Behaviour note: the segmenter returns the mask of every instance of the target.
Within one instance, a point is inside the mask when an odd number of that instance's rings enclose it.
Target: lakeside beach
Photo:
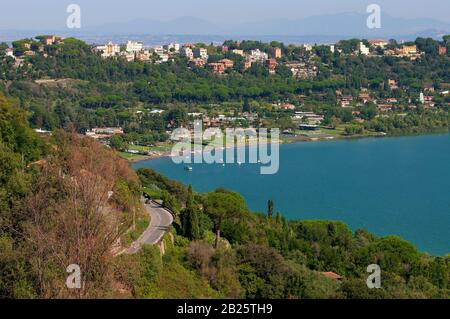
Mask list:
[[[323,135],[316,137],[312,137],[305,135],[282,136],[282,137],[279,141],[280,145],[300,143],[309,142],[319,142],[337,140],[349,140],[356,139],[390,137],[385,134],[381,133],[376,134],[356,136]],[[133,163],[171,157],[171,150],[167,150],[165,151],[148,151],[153,154],[145,155],[139,155],[122,152],[120,154],[123,158],[127,159],[129,162]],[[220,147],[218,148],[226,149],[239,147],[252,146],[258,143],[256,142],[249,142],[247,141],[245,145],[237,145]],[[169,144],[164,144],[167,146]]]

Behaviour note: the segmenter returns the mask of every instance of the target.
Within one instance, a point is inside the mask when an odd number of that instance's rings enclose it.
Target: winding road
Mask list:
[[[154,245],[159,243],[171,224],[174,222],[174,218],[171,212],[157,203],[152,201],[144,204],[144,205],[149,214],[151,218],[151,221],[149,226],[141,235],[129,248],[124,250],[122,253],[129,254],[136,254],[140,250],[142,246],[146,244],[150,245]]]

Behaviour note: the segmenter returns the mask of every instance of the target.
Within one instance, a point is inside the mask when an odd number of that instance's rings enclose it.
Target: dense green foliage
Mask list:
[[[196,205],[191,184],[188,189],[188,196],[186,204],[186,208],[183,210],[181,219],[182,221],[183,235],[188,238],[192,240],[197,240],[201,238],[200,230],[200,226],[199,213],[197,205]]]
[[[201,209],[197,212],[200,220],[211,220],[200,224],[201,232],[200,240],[194,240],[184,234],[177,220],[174,231],[177,233],[174,244],[168,243],[168,256],[163,258],[163,265],[169,267],[169,273],[175,265],[190,273],[192,278],[205,284],[222,297],[269,298],[449,298],[450,261],[449,257],[434,257],[418,252],[413,245],[397,237],[378,237],[364,230],[351,231],[348,226],[340,222],[330,221],[288,221],[278,214],[274,217],[258,214],[248,213],[245,205],[239,195],[221,190],[207,194],[195,194],[195,200]],[[174,189],[186,189],[181,184],[171,181],[148,169],[140,169],[138,173],[144,186],[151,188],[157,187],[160,191]],[[372,264],[378,264],[382,270],[382,289],[368,289],[366,285],[367,274],[366,267]],[[221,244],[214,250],[215,240],[212,232],[217,230],[218,220],[221,216]],[[338,281],[325,277],[322,272],[333,272],[342,276],[344,280]],[[181,207],[186,200],[181,190],[172,199]],[[162,287],[156,286],[152,292],[139,296],[151,296]],[[146,275],[138,279],[146,283]],[[162,271],[159,278],[163,278],[167,275]],[[199,289],[194,295],[202,295]],[[154,198],[161,198],[154,192]],[[189,196],[188,201],[193,199]]]
[[[127,162],[118,158],[113,151],[88,138],[82,138],[59,131],[44,139],[36,134],[27,124],[25,113],[17,107],[17,103],[0,95],[0,298],[102,297],[112,295],[112,273],[113,257],[110,253],[111,247],[132,225],[134,218],[140,211],[140,188],[136,174],[130,169]],[[65,289],[66,267],[71,264],[77,264],[84,269],[82,289],[76,291]]]
[[[58,129],[81,133],[95,127],[123,127],[125,134],[110,138],[110,147],[125,151],[132,145],[151,145],[168,140],[167,130],[186,125],[192,120],[188,114],[199,110],[211,116],[222,114],[238,116],[243,112],[252,112],[261,120],[251,124],[244,120],[240,124],[295,129],[292,119],[294,111],[275,108],[274,103],[292,103],[296,110],[311,111],[324,115],[323,126],[330,130],[344,124],[343,134],[351,136],[374,132],[393,134],[429,132],[450,129],[449,96],[440,94],[450,83],[450,57],[439,53],[439,46],[450,48],[448,35],[441,41],[419,38],[415,43],[424,55],[418,60],[388,56],[368,57],[353,53],[361,40],[353,39],[337,43],[335,54],[326,46],[315,46],[312,53],[300,47],[274,42],[269,44],[253,41],[243,41],[239,48],[246,51],[257,49],[268,52],[271,47],[281,47],[283,54],[275,73],[270,76],[266,66],[255,64],[246,71],[242,66],[242,57],[207,45],[212,62],[227,57],[235,62],[235,66],[219,77],[206,68],[188,68],[186,60],[177,56],[166,64],[128,62],[123,58],[104,59],[84,42],[72,38],[47,47],[32,38],[13,42],[14,54],[21,57],[29,48],[37,54],[24,57],[23,65],[4,55],[5,44],[0,48],[0,297],[73,297],[64,289],[65,267],[75,259],[90,269],[83,297],[114,296],[122,285],[127,297],[192,298],[208,297],[247,298],[450,298],[450,261],[448,257],[433,257],[420,253],[409,243],[397,237],[377,237],[364,230],[353,232],[340,221],[289,221],[274,212],[275,203],[269,199],[267,214],[250,214],[243,198],[238,194],[221,189],[207,194],[200,194],[151,170],[139,170],[138,175],[144,192],[152,198],[159,199],[178,216],[174,226],[164,240],[166,251],[162,259],[157,247],[145,247],[140,254],[113,259],[109,250],[131,226],[138,212],[140,186],[136,176],[125,163],[117,159],[117,154],[93,141],[62,133]],[[300,80],[294,78],[283,62],[300,61],[317,68],[317,77]],[[398,103],[391,111],[383,113],[372,103],[361,103],[359,96],[363,88],[369,90],[373,100],[396,98]],[[367,267],[372,263],[382,267],[382,289],[369,290],[366,285]],[[426,109],[418,101],[419,93],[431,84],[436,107]],[[341,95],[353,96],[355,102],[347,109],[337,105]],[[37,136],[30,127],[54,131],[53,136],[44,139]],[[83,232],[82,241],[69,231],[78,228],[96,230]],[[340,281],[326,277],[323,272],[333,272],[344,277]],[[108,206],[108,220],[94,212],[101,211]],[[398,83],[398,88],[388,87],[390,78]],[[387,49],[395,49],[400,46],[392,40]],[[236,41],[224,43],[232,49],[237,47]],[[163,114],[149,112],[155,108],[164,110]]]
[[[6,99],[0,93],[0,275],[0,297],[6,296],[17,297],[32,297],[33,293],[28,275],[29,267],[17,252],[14,243],[16,239],[20,237],[19,228],[24,218],[23,213],[25,198],[29,195],[32,182],[32,173],[27,170],[29,163],[38,159],[45,153],[45,145],[27,125],[24,112],[20,110],[15,102]]]
[[[116,141],[118,149],[123,149],[130,143],[148,145],[167,140],[166,129],[187,124],[187,112],[200,109],[211,114],[251,111],[263,118],[273,119],[276,123],[269,123],[285,129],[292,125],[283,121],[293,113],[272,110],[267,106],[276,101],[290,101],[303,110],[325,114],[325,125],[332,127],[337,123],[352,123],[356,116],[351,109],[343,110],[337,103],[336,89],[357,99],[360,88],[369,88],[373,99],[398,98],[398,104],[388,116],[380,116],[374,106],[354,106],[353,111],[360,112],[365,124],[353,123],[359,127],[349,128],[348,134],[353,135],[369,131],[396,134],[449,130],[448,104],[450,96],[440,96],[437,91],[446,88],[450,82],[450,57],[438,54],[437,47],[449,46],[448,37],[441,41],[418,38],[415,43],[425,55],[417,60],[388,56],[369,57],[352,53],[361,40],[355,39],[338,43],[334,54],[328,46],[317,46],[310,52],[301,47],[274,42],[269,44],[253,41],[243,41],[240,48],[246,51],[257,49],[267,52],[277,44],[282,50],[283,54],[276,74],[269,76],[266,67],[256,64],[248,70],[241,69],[241,57],[231,53],[218,51],[215,46],[206,46],[212,59],[230,58],[235,62],[235,67],[227,71],[226,76],[217,76],[207,69],[187,67],[186,60],[177,56],[167,63],[155,64],[140,62],[128,62],[122,57],[104,59],[85,43],[75,39],[67,39],[57,44],[42,47],[42,52],[25,58],[24,66],[15,67],[13,59],[0,57],[0,88],[9,95],[19,98],[22,107],[29,112],[31,126],[52,130],[58,128],[75,128],[81,133],[93,127],[123,126],[126,134],[123,141]],[[301,61],[316,66],[319,72],[315,78],[296,80],[289,70],[283,73],[284,62]],[[433,94],[437,109],[429,110],[408,108],[410,102],[416,104],[420,93],[426,85],[433,85],[437,92]],[[28,39],[14,43],[15,50],[20,53],[25,42],[30,43],[33,50],[40,46],[38,42]],[[163,116],[140,111],[150,110],[155,107],[161,108],[168,112]],[[399,89],[391,89],[388,85],[388,78],[397,81]],[[392,49],[401,46],[393,41],[387,46]],[[33,80],[57,79],[54,81],[34,83]],[[230,48],[237,47],[234,41],[226,41]]]
[[[122,296],[172,298],[398,298],[449,298],[450,261],[448,257],[433,257],[420,253],[409,243],[397,237],[377,237],[364,230],[353,232],[343,223],[331,221],[288,221],[279,214],[273,215],[275,202],[268,201],[268,215],[250,213],[240,195],[220,189],[208,194],[200,194],[151,170],[140,169],[138,175],[145,192],[155,199],[161,199],[177,213],[176,223],[164,240],[166,252],[162,258],[157,247],[144,248],[140,254],[112,259],[103,254],[109,243],[105,242],[100,251],[92,250],[92,243],[107,235],[100,230],[107,224],[89,224],[98,219],[91,215],[83,227],[96,227],[99,236],[88,239],[90,249],[91,268],[91,283],[95,283],[81,296]],[[23,113],[13,102],[2,97],[0,101],[0,116],[1,148],[1,176],[0,291],[1,296],[10,298],[68,296],[61,287],[65,279],[64,267],[60,268],[59,258],[72,260],[66,247],[76,247],[71,241],[70,231],[64,227],[79,210],[72,210],[80,200],[90,212],[87,194],[95,194],[99,190],[86,185],[102,185],[102,179],[114,181],[114,195],[110,203],[112,211],[117,211],[122,226],[130,225],[138,194],[138,185],[129,169],[116,160],[110,151],[86,139],[81,140],[59,133],[45,142],[29,129]],[[380,265],[382,272],[382,289],[369,290],[366,285],[366,266],[374,263]],[[323,272],[335,272],[343,277],[342,282],[327,278]],[[80,189],[59,174],[62,170],[79,182]],[[51,153],[47,160],[49,164],[29,164]],[[121,295],[114,286],[124,286],[125,295]],[[46,233],[44,237],[38,236],[37,229]],[[46,267],[38,267],[43,261]]]

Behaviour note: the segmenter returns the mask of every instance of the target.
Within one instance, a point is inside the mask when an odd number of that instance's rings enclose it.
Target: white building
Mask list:
[[[158,55],[162,55],[166,53],[164,52],[166,52],[162,46],[157,46],[153,48],[152,49],[151,51],[156,54]]]
[[[189,59],[193,59],[194,58],[194,54],[192,49],[188,47],[184,47],[180,49],[180,56],[185,57]]]
[[[207,49],[203,48],[195,48],[191,51],[193,51],[194,58],[200,58],[206,60],[208,60],[208,54]]]
[[[135,60],[135,53],[133,52],[121,52],[120,51],[119,56],[125,57],[128,62],[131,62]]]
[[[113,44],[111,41],[104,45],[98,46],[97,45],[94,49],[95,51],[100,52],[102,57],[105,58],[112,57],[120,53],[120,46],[116,44]]]
[[[174,52],[179,52],[180,50],[180,44],[176,43],[171,43],[169,44],[165,44],[163,48],[168,51],[170,52],[173,49]]]
[[[302,47],[307,51],[312,51],[313,47],[311,44],[303,44]]]
[[[232,53],[237,55],[244,56],[244,51],[239,49],[235,49],[231,51],[233,52]]]
[[[165,53],[163,54],[158,54],[158,56],[160,60],[158,61],[155,62],[157,63],[164,63],[169,61],[169,54]]]
[[[14,58],[15,57],[14,54],[14,50],[12,48],[8,48],[5,50],[5,55],[8,57],[10,57]]]
[[[365,46],[366,45],[362,42],[360,42],[359,47],[359,51],[361,55],[368,55],[370,54],[370,50],[369,47]]]
[[[130,53],[133,52],[139,52],[143,50],[143,43],[141,42],[132,41],[128,41],[126,45],[126,51]]]
[[[156,62],[162,63],[163,62],[168,62],[169,58],[169,55],[167,50],[165,50],[163,46],[157,46],[152,49],[151,52],[155,54],[159,57],[160,60]]]
[[[264,62],[268,60],[268,54],[259,50],[260,49],[255,49],[257,50],[253,50],[250,52],[249,61],[253,63],[257,62],[258,63],[266,63]]]

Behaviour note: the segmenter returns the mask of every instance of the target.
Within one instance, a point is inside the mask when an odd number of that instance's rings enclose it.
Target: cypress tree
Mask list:
[[[200,239],[200,232],[199,221],[198,210],[195,203],[193,192],[191,184],[188,189],[188,196],[186,204],[186,208],[183,215],[183,230],[184,236],[192,240],[196,240]]]
[[[267,213],[269,218],[271,219],[273,215],[273,212],[274,204],[273,200],[269,200],[268,203],[268,209]]]

